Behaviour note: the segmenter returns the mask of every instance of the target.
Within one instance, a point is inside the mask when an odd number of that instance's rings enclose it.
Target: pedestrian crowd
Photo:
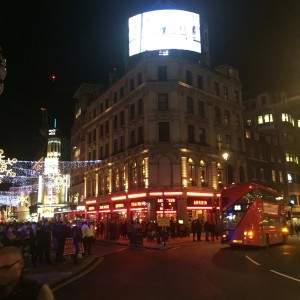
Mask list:
[[[17,247],[21,252],[28,267],[35,267],[39,264],[58,264],[64,261],[66,238],[72,239],[72,246],[74,250],[72,254],[72,259],[74,264],[78,263],[77,259],[79,253],[86,255],[91,255],[91,248],[95,238],[95,231],[94,224],[88,219],[83,222],[77,221],[74,223],[60,221],[56,222],[45,219],[40,220],[42,221],[34,222],[22,222],[0,223],[0,248],[12,246]],[[51,262],[51,254],[54,253],[54,258]]]

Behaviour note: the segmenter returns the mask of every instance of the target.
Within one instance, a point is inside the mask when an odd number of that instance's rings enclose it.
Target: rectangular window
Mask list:
[[[228,87],[224,86],[223,88],[223,92],[224,98],[226,101],[228,98]]]
[[[105,145],[105,157],[108,157],[109,155],[109,145],[107,142]]]
[[[95,127],[93,130],[93,142],[96,142],[96,132],[97,132]]]
[[[120,150],[122,151],[125,150],[125,136],[123,135],[121,136],[120,137],[120,144],[119,142],[120,146]]]
[[[144,133],[143,126],[139,126],[141,127],[138,127],[138,143],[141,144],[144,142]]]
[[[141,97],[138,101],[138,114],[139,116],[143,115],[143,100]]]
[[[134,146],[136,142],[135,139],[135,130],[132,130],[130,133],[130,140],[131,146]]]
[[[102,124],[100,125],[100,129],[99,136],[100,138],[103,137],[104,133],[104,125]]]
[[[219,107],[215,107],[215,122],[216,124],[220,124],[221,122],[221,112]]]
[[[265,114],[264,117],[264,123],[274,122],[273,121],[273,115],[271,114]]]
[[[203,76],[199,75],[197,77],[197,81],[198,89],[201,89],[202,91],[203,87]]]
[[[91,130],[88,134],[88,143],[91,144],[92,140],[92,134]]]
[[[264,169],[262,168],[260,168],[260,180],[263,180],[261,181],[265,180],[265,178]]]
[[[199,137],[200,145],[206,145],[206,133],[205,128],[199,128]]]
[[[113,145],[113,149],[114,153],[117,153],[118,151],[118,139],[114,139]]]
[[[131,104],[130,107],[130,120],[133,120],[135,117],[135,104]]]
[[[131,79],[130,82],[130,91],[133,91],[134,89],[134,79]]]
[[[195,142],[194,133],[194,126],[192,125],[188,125],[188,141],[189,143],[193,143]]]
[[[118,115],[115,115],[114,118],[114,129],[117,129],[118,127]]]
[[[121,111],[120,114],[120,126],[124,126],[125,122],[125,115],[124,111]]]
[[[222,135],[221,133],[217,133],[216,136],[216,149],[218,150],[222,150]]]
[[[159,141],[162,142],[169,142],[170,138],[169,126],[169,122],[159,122]]]
[[[283,183],[283,172],[281,171],[279,171],[279,179],[280,183]]]
[[[198,108],[199,116],[200,118],[204,118],[205,116],[204,102],[202,101],[198,101]]]
[[[186,83],[192,86],[193,85],[192,78],[192,72],[188,70],[186,70]]]
[[[231,150],[232,148],[232,139],[230,135],[226,135],[226,148],[227,150]]]
[[[158,111],[167,111],[168,109],[168,94],[164,93],[165,94],[158,94]]]
[[[187,114],[193,115],[193,98],[189,97],[187,97]]]
[[[247,139],[251,139],[251,131],[250,130],[246,130],[245,132],[245,136]]]
[[[272,170],[272,181],[275,182],[276,182],[276,171],[274,170]]]
[[[100,112],[101,114],[104,110],[104,104],[102,101],[100,104]]]
[[[231,126],[230,125],[230,112],[226,110],[224,112],[224,125],[227,127]]]
[[[158,81],[167,81],[167,66],[158,66],[158,70],[157,68],[158,74]]]
[[[215,95],[219,96],[220,95],[219,84],[216,82],[214,82],[213,88]]]
[[[105,124],[105,134],[108,135],[109,133],[109,121],[106,121]]]

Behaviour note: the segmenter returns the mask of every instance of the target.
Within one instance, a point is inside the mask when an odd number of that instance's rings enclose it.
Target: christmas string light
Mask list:
[[[13,177],[16,176],[16,173],[12,171],[12,167],[17,161],[17,159],[15,158],[11,159],[9,158],[6,160],[2,159],[5,158],[4,151],[3,149],[0,149],[0,174]],[[0,184],[1,182],[1,176],[0,178]]]

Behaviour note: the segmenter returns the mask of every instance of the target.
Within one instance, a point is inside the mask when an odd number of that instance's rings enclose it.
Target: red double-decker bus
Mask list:
[[[222,190],[220,202],[221,207],[222,225],[223,232],[221,238],[221,242],[233,245],[269,246],[270,244],[285,243],[288,236],[288,230],[286,226],[285,213],[283,198],[277,191],[257,184],[249,183],[238,183],[227,186]]]

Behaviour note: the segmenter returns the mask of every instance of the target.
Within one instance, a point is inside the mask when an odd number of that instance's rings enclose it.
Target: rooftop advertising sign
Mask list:
[[[200,32],[200,18],[199,14],[187,11],[179,10],[157,10],[136,15],[130,18],[128,22],[129,32],[129,57],[146,51],[178,49],[179,50],[187,50],[201,53]]]

